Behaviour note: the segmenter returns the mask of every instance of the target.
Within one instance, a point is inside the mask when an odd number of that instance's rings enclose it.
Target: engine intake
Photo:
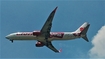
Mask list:
[[[35,45],[37,46],[35,47],[43,47],[45,45],[41,42],[37,42]]]

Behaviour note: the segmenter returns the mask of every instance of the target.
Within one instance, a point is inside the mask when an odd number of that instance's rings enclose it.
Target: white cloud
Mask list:
[[[89,53],[90,58],[105,58],[105,26],[102,26],[102,27],[98,32],[93,38],[92,42],[93,46],[90,50]]]

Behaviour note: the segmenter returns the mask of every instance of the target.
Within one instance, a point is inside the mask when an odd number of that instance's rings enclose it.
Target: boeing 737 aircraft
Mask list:
[[[37,47],[41,47],[45,46],[52,50],[52,51],[56,52],[60,52],[60,50],[58,50],[52,45],[51,41],[56,40],[72,40],[78,38],[82,38],[88,42],[89,42],[86,34],[88,29],[90,25],[90,24],[86,22],[82,25],[75,31],[71,32],[50,32],[51,30],[53,18],[57,8],[57,6],[51,13],[48,18],[44,25],[40,31],[26,32],[20,32],[12,33],[6,36],[7,40],[8,39],[13,43],[14,40],[37,40],[37,43],[34,45]]]

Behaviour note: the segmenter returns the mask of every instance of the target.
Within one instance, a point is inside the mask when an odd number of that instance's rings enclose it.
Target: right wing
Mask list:
[[[52,44],[51,42],[47,42],[48,44],[46,46],[53,51],[59,53],[60,51],[55,48]]]

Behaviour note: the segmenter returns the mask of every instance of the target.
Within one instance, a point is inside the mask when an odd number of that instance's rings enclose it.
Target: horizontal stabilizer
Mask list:
[[[88,42],[89,42],[89,41],[86,35],[83,37],[82,38]]]

